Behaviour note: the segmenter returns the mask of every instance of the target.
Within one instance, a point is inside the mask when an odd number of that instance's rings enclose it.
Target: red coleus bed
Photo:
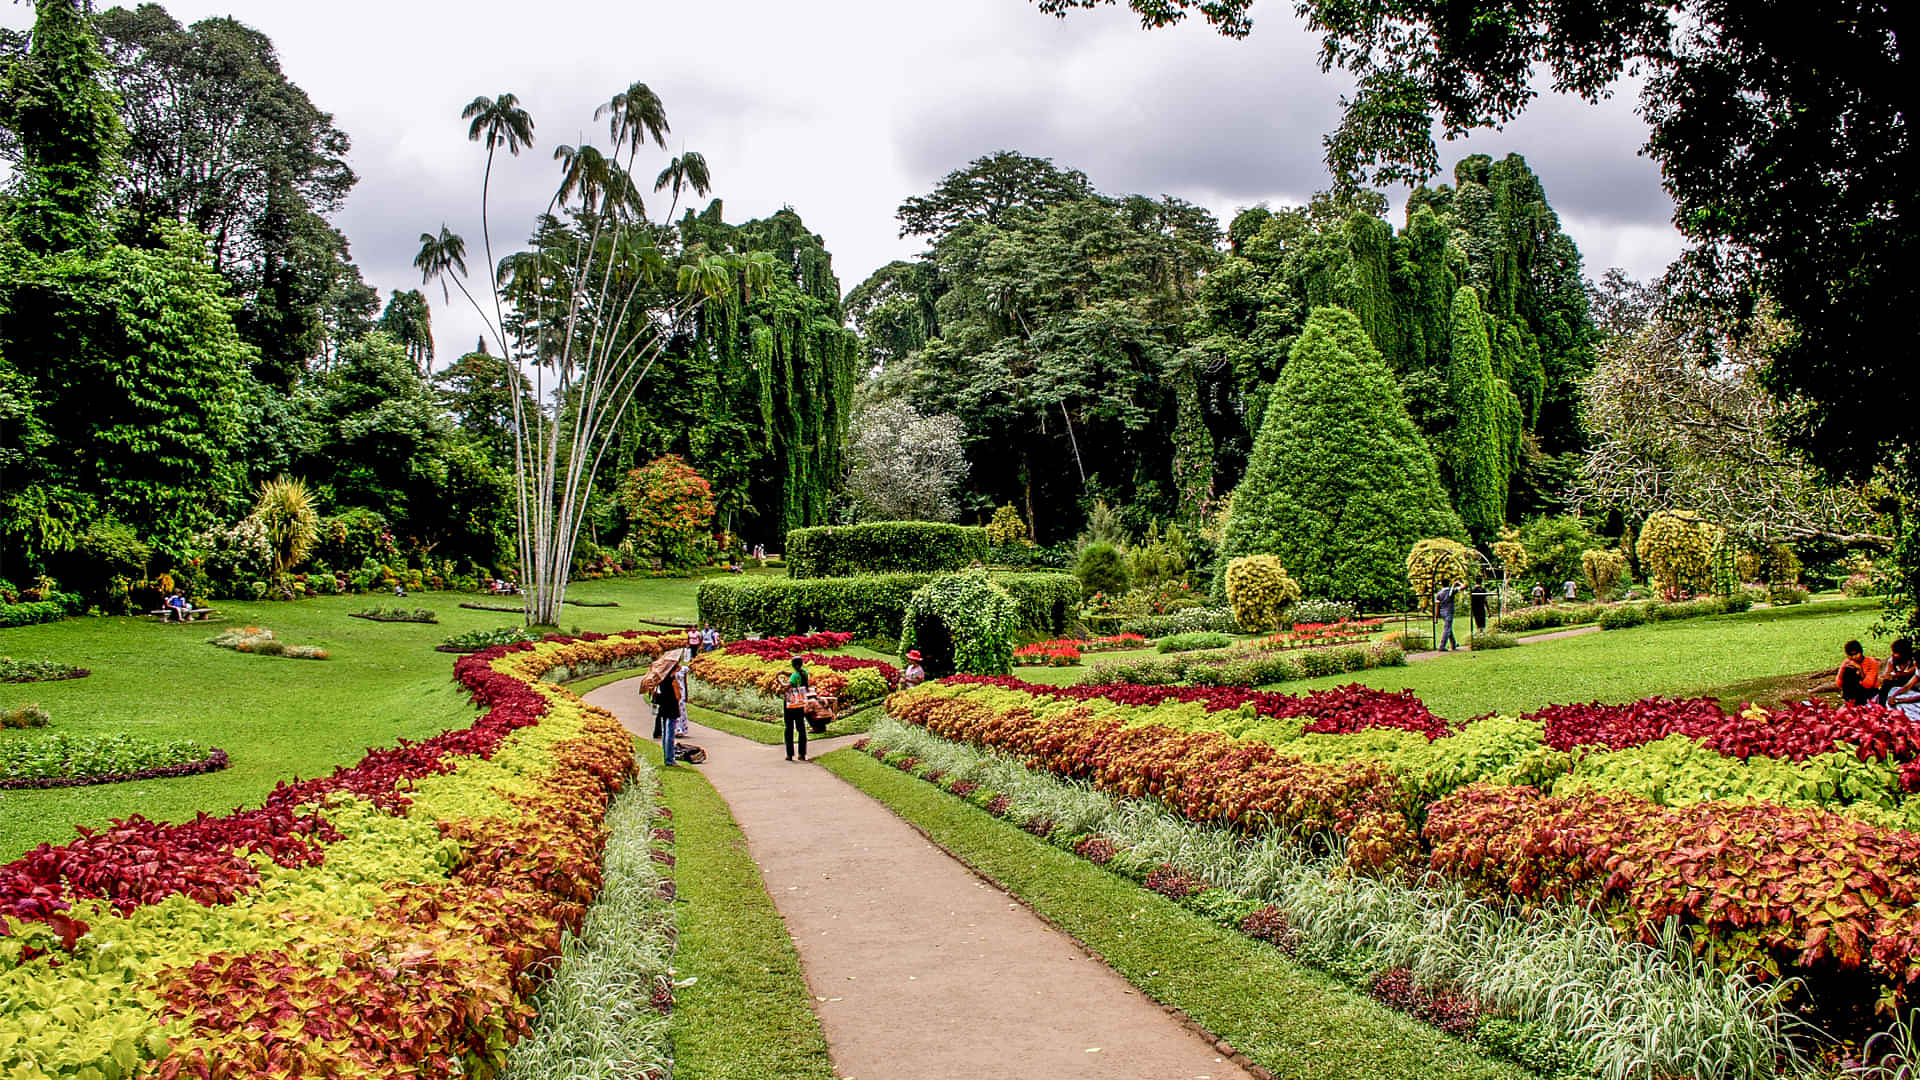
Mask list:
[[[1826,811],[1747,802],[1718,802],[1666,808],[1636,796],[1594,793],[1550,797],[1533,788],[1480,785],[1457,791],[1430,806],[1424,833],[1434,869],[1523,898],[1583,898],[1598,901],[1617,913],[1628,928],[1649,939],[1670,918],[1711,935],[1727,953],[1777,976],[1787,964],[1807,969],[1872,967],[1899,988],[1920,978],[1920,835],[1877,827]]]
[[[1879,707],[1804,702],[1773,709],[1750,708],[1729,716],[1713,698],[1673,699],[1655,697],[1620,705],[1595,703],[1549,706],[1528,716],[1543,723],[1547,745],[1566,750],[1589,745],[1621,750],[1677,734],[1692,738],[1722,754],[1742,760],[1755,756],[1800,761],[1849,746],[1862,760],[1885,760],[1900,763],[1903,790],[1913,791],[1920,786],[1920,725],[1898,712]]]
[[[814,634],[772,638],[738,640],[724,645],[720,651],[729,654],[751,656],[766,660],[783,661],[798,653],[814,652],[819,650],[843,648],[852,641],[853,635],[849,633],[818,633]]]
[[[1252,829],[1280,827],[1347,838],[1350,863],[1380,866],[1403,858],[1415,848],[1415,834],[1407,812],[1412,809],[1385,765],[1369,760],[1322,764],[1291,758],[1265,742],[1235,739],[1218,732],[1185,732],[1161,725],[1126,726],[1122,718],[1084,706],[1043,718],[1026,708],[1005,709],[971,695],[951,696],[905,694],[889,699],[888,710],[898,719],[923,726],[936,735],[1006,752],[1036,768],[1087,781],[1104,790],[1127,797],[1155,796],[1189,819]],[[982,684],[1003,685],[1013,680],[975,679]]]

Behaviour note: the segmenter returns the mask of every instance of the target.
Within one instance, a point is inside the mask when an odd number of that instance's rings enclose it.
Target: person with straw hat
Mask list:
[[[923,665],[923,657],[918,649],[908,651],[905,657],[908,664],[900,680],[899,687],[905,689],[915,687],[926,681],[927,675]]]
[[[672,654],[672,666],[653,690],[657,735],[661,742],[664,767],[674,767],[676,759],[675,739],[684,716],[684,685],[679,676],[684,662],[684,654],[677,652]]]

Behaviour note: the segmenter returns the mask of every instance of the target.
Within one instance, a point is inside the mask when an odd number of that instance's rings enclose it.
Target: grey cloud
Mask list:
[[[1250,40],[1232,43],[1195,24],[1149,34],[1117,6],[1051,20],[1025,0],[838,0],[830,5],[779,1],[553,0],[531,8],[517,0],[341,0],[322,6],[275,0],[175,0],[166,6],[183,21],[229,12],[274,38],[287,73],[352,136],[360,184],[338,219],[369,281],[384,290],[419,287],[411,262],[419,233],[445,223],[467,237],[478,275],[480,150],[467,142],[457,112],[474,94],[516,90],[537,116],[539,143],[530,155],[496,168],[494,228],[502,242],[521,240],[552,189],[551,147],[605,131],[590,118],[595,104],[638,77],[661,93],[674,124],[670,146],[706,153],[730,219],[764,215],[791,204],[827,242],[846,287],[921,245],[898,238],[894,208],[969,159],[1006,146],[1084,169],[1102,190],[1185,196],[1224,215],[1257,201],[1298,202],[1326,183],[1320,139],[1334,122],[1346,77],[1317,70],[1317,42],[1281,4],[1260,19]],[[1628,98],[1594,109],[1546,98],[1506,133],[1485,133],[1447,149],[1447,161],[1465,152],[1525,153],[1583,244],[1646,263],[1674,245],[1655,167],[1633,154],[1645,137]],[[480,327],[456,294],[449,305],[431,290],[438,345],[448,357],[470,347]],[[25,25],[30,8],[0,9],[4,25]],[[662,154],[638,170],[650,180]]]

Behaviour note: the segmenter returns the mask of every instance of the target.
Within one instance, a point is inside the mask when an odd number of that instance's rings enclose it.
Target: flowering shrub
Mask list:
[[[1078,664],[1081,658],[1081,650],[1069,642],[1042,642],[1019,647],[1014,650],[1013,663],[1017,666],[1048,666],[1063,667]]]
[[[645,555],[660,559],[667,566],[688,565],[698,561],[698,547],[706,537],[715,512],[715,501],[709,482],[677,455],[666,455],[630,471],[619,484],[619,498]]]
[[[309,1075],[360,1077],[494,1072],[531,1015],[525,997],[599,886],[602,812],[632,768],[632,739],[611,716],[538,679],[556,664],[650,660],[671,637],[590,635],[493,649],[458,661],[454,674],[486,711],[469,727],[369,752],[360,763],[325,777],[282,784],[256,809],[167,826],[135,817],[60,846],[43,845],[0,870],[0,999],[13,1003],[0,1022],[0,1072],[10,1077],[235,1077]]]

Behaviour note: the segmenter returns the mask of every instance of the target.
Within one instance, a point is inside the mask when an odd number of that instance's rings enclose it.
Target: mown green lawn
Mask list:
[[[84,680],[0,686],[0,707],[37,701],[53,713],[51,728],[0,732],[0,739],[20,739],[59,730],[77,734],[132,731],[158,739],[191,739],[229,751],[233,765],[222,772],[193,777],[42,791],[0,791],[0,861],[9,860],[37,844],[70,839],[75,825],[98,826],[136,813],[163,821],[258,804],[279,780],[320,775],[358,760],[368,747],[424,737],[470,722],[472,710],[450,677],[455,657],[432,647],[455,633],[516,623],[514,614],[461,610],[459,602],[513,603],[458,593],[420,593],[402,601],[390,596],[333,597],[287,603],[219,603],[225,618],[219,624],[164,625],[145,618],[78,618],[51,624],[0,630],[0,656],[61,661],[93,670]],[[681,579],[616,579],[582,582],[568,596],[619,602],[620,607],[565,607],[567,629],[610,631],[646,626],[636,620],[692,621],[697,581]],[[224,625],[261,625],[288,642],[324,646],[332,658],[318,662],[240,654],[204,643]],[[378,623],[347,617],[374,605],[434,609],[439,624]]]
[[[1842,643],[1856,637],[1881,656],[1887,643],[1868,632],[1879,616],[1875,601],[1836,601],[1678,621],[1522,644],[1515,648],[1477,653],[1451,653],[1397,668],[1384,668],[1286,684],[1274,688],[1294,694],[1357,682],[1382,689],[1411,689],[1437,714],[1460,721],[1487,713],[1521,713],[1552,703],[1587,701],[1623,702],[1652,694],[1676,695],[1721,694],[1729,700],[1756,686],[1778,684],[1783,677],[1839,666]]]

